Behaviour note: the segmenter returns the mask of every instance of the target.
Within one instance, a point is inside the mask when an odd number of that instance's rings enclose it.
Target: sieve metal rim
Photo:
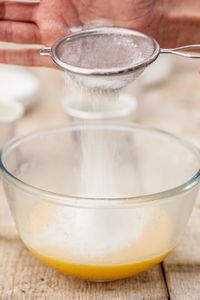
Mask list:
[[[48,53],[56,64],[60,67],[69,72],[80,75],[89,76],[116,76],[125,75],[133,72],[139,69],[143,69],[156,60],[156,59],[160,53],[160,47],[157,41],[151,37],[147,35],[136,30],[118,27],[99,27],[97,28],[87,29],[76,32],[62,38],[55,42]],[[154,50],[151,56],[145,59],[141,62],[132,64],[128,67],[121,67],[109,69],[96,69],[79,67],[69,64],[65,63],[59,59],[56,53],[58,48],[63,42],[86,36],[100,34],[114,34],[118,34],[123,35],[123,34],[142,37],[152,43]]]

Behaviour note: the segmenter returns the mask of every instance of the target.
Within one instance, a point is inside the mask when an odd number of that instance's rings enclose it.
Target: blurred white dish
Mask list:
[[[66,97],[63,101],[63,106],[64,110],[69,117],[74,121],[86,120],[90,121],[101,120],[123,120],[130,121],[134,119],[136,110],[138,106],[138,102],[136,98],[128,94],[122,93],[119,98],[119,101],[111,100],[99,101],[98,105],[95,101],[95,105],[92,101],[88,101],[85,99],[77,99]]]
[[[2,99],[6,99],[7,101],[10,99],[14,99],[23,104],[25,108],[28,108],[34,104],[38,99],[39,82],[36,76],[35,76],[29,71],[21,67],[15,66],[0,65],[0,96]]]
[[[1,148],[13,137],[15,133],[16,121],[22,117],[24,113],[24,108],[22,104],[14,100],[10,99],[7,102],[7,98],[6,100],[1,100],[0,98],[0,148]]]
[[[141,76],[139,79],[140,83],[145,86],[149,86],[159,84],[163,82],[169,78],[171,74],[173,69],[174,63],[173,57],[167,56],[169,55],[163,55],[163,53],[161,57],[160,55],[157,60],[145,70],[145,71]]]

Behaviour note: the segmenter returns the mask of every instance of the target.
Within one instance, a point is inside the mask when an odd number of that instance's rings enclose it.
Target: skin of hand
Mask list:
[[[175,46],[197,42],[200,40],[200,32],[199,28],[200,22],[200,0],[193,0],[194,4],[193,6],[185,0],[117,0],[42,0],[40,3],[34,3],[0,2],[0,41],[27,44],[41,44],[50,46],[58,39],[70,33],[71,28],[104,25],[111,25],[132,28],[146,33],[157,39],[161,46],[166,47]],[[16,50],[10,49],[0,49],[0,63],[9,63],[30,66],[44,66],[51,67],[55,66],[48,57],[40,57],[38,49],[33,48]]]

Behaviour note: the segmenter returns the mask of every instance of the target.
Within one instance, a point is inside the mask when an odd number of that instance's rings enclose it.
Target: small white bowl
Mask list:
[[[98,108],[95,102],[95,111],[94,108],[94,104],[92,101],[88,101],[84,99],[75,99],[69,97],[63,100],[63,106],[64,110],[69,117],[73,121],[88,120],[86,121],[105,120],[121,120],[130,121],[134,119],[136,110],[138,106],[138,102],[136,98],[128,94],[122,93],[119,98],[119,101],[113,100],[99,101]]]
[[[0,150],[15,134],[16,121],[22,117],[24,113],[24,108],[22,104],[12,99],[1,100],[0,98]]]
[[[23,104],[25,108],[29,108],[33,105],[38,101],[39,81],[37,77],[31,72],[22,67],[9,65],[1,65],[0,68],[0,93],[1,99],[6,99],[7,101],[14,99]]]

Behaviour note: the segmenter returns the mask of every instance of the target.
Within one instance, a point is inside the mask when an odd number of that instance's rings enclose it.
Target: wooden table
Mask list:
[[[66,277],[43,265],[27,251],[21,242],[16,231],[5,198],[4,193],[1,187],[0,195],[0,300],[31,300],[38,299],[58,300],[62,299],[71,300],[98,300],[102,299],[111,300],[117,299],[121,300],[126,299],[150,300],[163,299],[196,300],[200,299],[200,202],[197,201],[196,206],[181,242],[174,252],[161,264],[142,274],[130,279],[107,283],[90,283]],[[140,105],[137,122],[165,129],[186,138],[200,147],[200,80],[195,62],[178,59],[172,78],[162,85],[152,87],[141,90]],[[59,124],[66,124],[67,120],[60,105],[60,100],[63,89],[63,80],[58,73],[44,70],[39,73],[41,84],[40,103],[21,120],[18,127],[18,134],[23,134],[37,128],[49,127]]]

